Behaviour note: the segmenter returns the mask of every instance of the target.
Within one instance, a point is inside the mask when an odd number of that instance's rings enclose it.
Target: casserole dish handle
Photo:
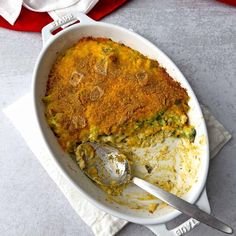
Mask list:
[[[51,38],[53,37],[53,32],[63,26],[63,28],[64,28],[74,23],[79,20],[80,24],[87,24],[95,22],[93,19],[89,18],[86,14],[79,12],[74,12],[67,15],[66,15],[59,19],[45,26],[42,30],[42,35],[43,45]]]
[[[170,230],[168,229],[167,228],[165,224],[151,225],[146,225],[147,229],[148,228],[156,234],[156,235],[161,236],[180,236],[184,235],[192,230],[198,225],[200,224],[200,222],[192,218],[189,219],[180,225],[175,228]],[[197,201],[196,204],[199,208],[209,213],[211,212],[209,203],[206,191],[206,189],[204,189],[201,195]]]

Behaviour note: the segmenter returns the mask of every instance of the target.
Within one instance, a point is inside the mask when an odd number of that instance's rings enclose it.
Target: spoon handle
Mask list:
[[[148,183],[148,182],[136,177],[134,177],[132,181],[138,186],[169,205],[183,213],[207,225],[218,230],[228,234],[232,234],[233,233],[233,229],[213,216],[201,210],[196,206],[192,204],[191,204],[184,200],[152,184]]]

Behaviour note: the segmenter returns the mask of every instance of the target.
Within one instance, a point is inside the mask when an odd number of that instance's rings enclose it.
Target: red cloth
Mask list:
[[[12,30],[23,31],[40,32],[43,27],[49,23],[53,21],[53,19],[47,14],[49,13],[44,13],[34,12],[29,10],[24,7],[22,7],[21,12],[18,18],[13,26],[6,21],[5,19],[0,16],[0,27],[2,27],[7,28]],[[98,20],[107,15],[126,2],[128,0],[100,0],[95,6],[88,14],[88,16],[89,16],[95,20]]]
[[[236,0],[219,0],[217,1],[224,2],[222,3],[233,5],[231,6],[236,6]]]

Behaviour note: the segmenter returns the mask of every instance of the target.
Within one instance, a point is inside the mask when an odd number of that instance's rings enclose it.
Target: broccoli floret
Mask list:
[[[184,131],[184,136],[188,139],[189,139],[190,142],[194,142],[196,135],[196,131],[194,127],[188,126],[189,127],[185,127],[183,131]]]

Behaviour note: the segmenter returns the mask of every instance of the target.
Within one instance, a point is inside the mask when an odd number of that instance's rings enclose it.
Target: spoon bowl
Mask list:
[[[84,164],[84,168],[82,168],[85,174],[91,179],[100,185],[107,186],[107,187],[114,186],[112,187],[127,184],[131,181],[131,170],[129,162],[126,157],[126,156],[121,153],[116,149],[108,145],[102,145],[98,143],[92,143],[87,142],[77,147],[76,153],[78,164]]]

